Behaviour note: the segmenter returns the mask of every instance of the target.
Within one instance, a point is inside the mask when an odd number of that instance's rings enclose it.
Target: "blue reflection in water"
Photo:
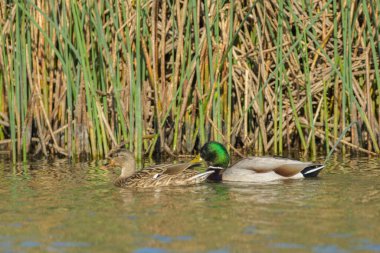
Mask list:
[[[163,243],[169,243],[173,241],[173,239],[172,238],[168,236],[158,235],[153,235],[152,238],[159,241]]]
[[[244,228],[243,233],[249,235],[251,235],[256,234],[257,230],[256,226],[248,226]]]
[[[276,248],[289,249],[297,249],[304,248],[304,246],[300,244],[294,243],[289,243],[282,242],[278,243],[272,244],[272,247]]]
[[[174,241],[189,241],[193,239],[193,237],[188,235],[184,235],[172,237],[170,236],[161,235],[155,234],[157,235],[153,235],[152,238],[162,243],[170,243]]]
[[[366,245],[359,246],[358,249],[361,250],[365,250],[377,252],[380,252],[380,244],[364,244]]]
[[[206,252],[209,253],[227,253],[231,252],[227,249],[226,248],[222,249],[218,249],[209,251]]]
[[[11,223],[8,225],[9,227],[18,228],[23,227],[23,224],[22,223],[14,222],[16,223]]]
[[[377,252],[380,252],[380,244],[371,242],[370,240],[366,239],[357,240],[361,243],[360,244],[356,249],[361,250]]]
[[[4,242],[0,242],[0,249],[7,249],[11,248],[11,242],[6,242],[8,241]]]
[[[24,241],[20,243],[20,246],[23,247],[29,248],[33,247],[37,247],[41,245],[40,244],[39,242],[31,241]]]
[[[89,243],[83,242],[53,242],[51,245],[51,246],[56,247],[88,247],[92,244]]]
[[[168,253],[168,251],[164,249],[158,248],[152,248],[147,247],[143,248],[139,248],[132,252],[137,253]]]
[[[181,241],[189,241],[193,239],[193,237],[188,235],[181,235],[183,236],[179,236],[175,237],[176,240]]]
[[[318,253],[346,253],[347,251],[335,245],[319,245],[314,247],[313,248],[313,252]]]

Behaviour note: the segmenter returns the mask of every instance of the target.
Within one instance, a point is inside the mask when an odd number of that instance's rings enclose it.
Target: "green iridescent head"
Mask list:
[[[201,148],[200,155],[208,164],[209,166],[227,168],[229,164],[230,158],[228,153],[226,149],[223,144],[216,142],[212,141],[207,143]]]

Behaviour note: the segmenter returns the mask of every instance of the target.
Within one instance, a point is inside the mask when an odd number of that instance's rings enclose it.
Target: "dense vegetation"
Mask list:
[[[296,147],[315,155],[319,148],[328,151],[342,134],[341,147],[372,153],[380,153],[380,77],[379,66],[380,44],[380,1],[357,0],[329,1],[245,1],[223,0],[207,1],[185,0],[181,1],[99,0],[44,0],[0,1],[0,150],[13,150],[13,160],[35,154],[58,154],[71,157],[79,155],[103,156],[122,142],[139,156],[159,150],[174,154],[191,152],[209,139],[217,140],[238,148],[252,148],[260,152],[282,153],[284,149]]]

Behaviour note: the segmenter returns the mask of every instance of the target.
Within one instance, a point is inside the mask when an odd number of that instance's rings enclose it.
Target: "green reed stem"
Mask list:
[[[323,82],[323,88],[324,86],[323,95],[323,110],[325,130],[325,140],[326,152],[328,153],[330,150],[329,139],[329,135],[330,129],[328,125],[329,121],[329,113],[328,104],[327,93],[328,87],[327,82]]]
[[[142,12],[141,7],[141,0],[136,0],[137,11],[136,30],[136,84],[134,92],[135,103],[134,106],[135,111],[136,135],[136,144],[137,160],[141,160],[142,156],[142,129],[143,131],[142,112],[141,94],[142,80],[142,66],[141,61],[142,57],[141,48],[141,16]]]
[[[231,139],[231,135],[232,113],[232,79],[233,63],[232,52],[230,49],[228,52],[228,78],[227,99],[227,147],[229,150],[229,146]],[[233,45],[233,41],[234,15],[234,0],[230,0],[229,17],[229,45]]]
[[[282,113],[283,109],[282,96],[282,92],[283,72],[284,68],[280,67],[278,73],[277,71],[277,76],[275,85],[276,95],[276,103],[274,115],[274,152],[277,153],[279,152],[281,155],[283,148],[282,139],[282,121]],[[283,1],[279,1],[279,7],[280,15],[278,15],[278,21],[276,44],[277,52],[276,54],[277,58],[277,62],[282,62],[282,53],[283,49],[282,45],[283,41],[283,17],[282,13],[284,13],[284,8]]]
[[[302,145],[302,149],[307,150],[307,146],[302,129],[299,118],[297,112],[296,106],[295,105],[291,88],[289,84],[288,84],[287,88],[290,100],[292,111],[296,127],[298,131],[298,135],[300,139]],[[287,80],[287,76],[285,76],[285,80]]]
[[[205,132],[205,119],[203,101],[203,92],[201,80],[200,63],[200,54],[199,37],[200,39],[199,30],[199,24],[197,12],[197,5],[196,0],[191,0],[191,3],[193,11],[194,32],[196,63],[196,79],[197,87],[200,97],[198,98],[199,122],[199,132],[200,144],[202,145],[204,144],[206,139]]]

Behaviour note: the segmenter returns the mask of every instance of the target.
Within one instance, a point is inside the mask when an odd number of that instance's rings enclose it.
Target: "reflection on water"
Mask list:
[[[115,188],[112,183],[118,172],[108,171],[95,163],[70,164],[64,161],[42,162],[12,167],[5,161],[0,161],[0,252],[129,252],[146,253],[179,252],[308,252],[324,253],[337,252],[380,252],[380,188],[378,181],[380,174],[380,158],[360,158],[336,157],[317,180],[306,180],[278,181],[266,184],[210,183],[197,186],[136,190]]]

